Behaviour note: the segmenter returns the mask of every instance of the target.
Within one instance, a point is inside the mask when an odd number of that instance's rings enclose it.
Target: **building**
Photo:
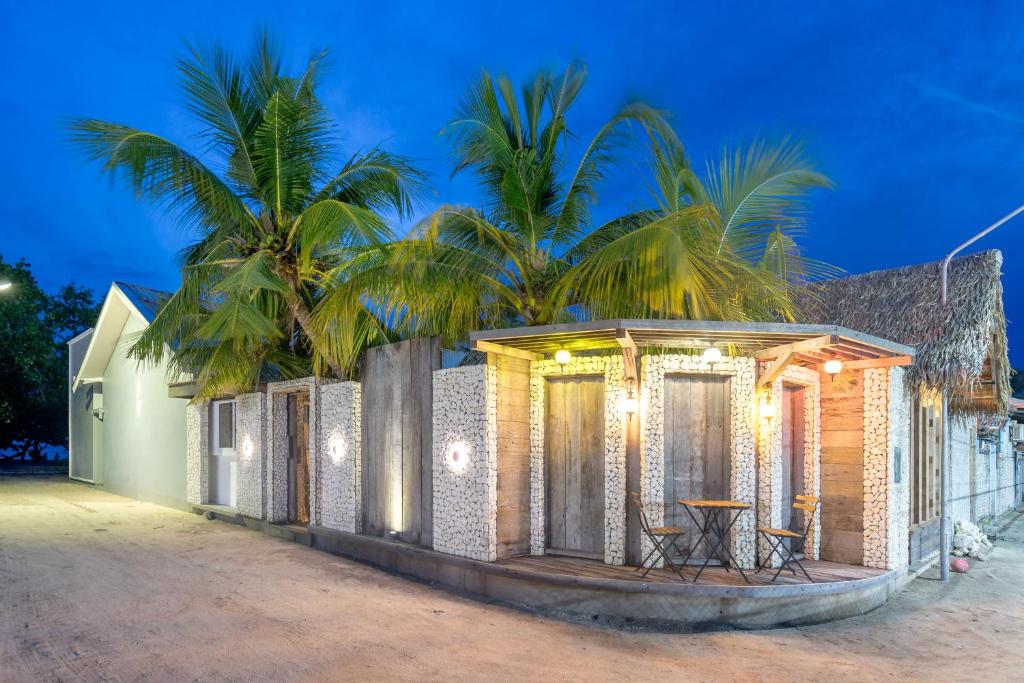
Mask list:
[[[179,508],[186,508],[185,485],[185,423],[186,401],[169,397],[167,362],[159,366],[141,365],[126,354],[137,335],[146,328],[170,294],[116,281],[108,291],[95,327],[69,342],[69,474],[72,478],[100,485],[117,494]]]
[[[906,454],[910,461],[910,560],[917,563],[935,557],[940,547],[939,520],[942,509],[942,454],[948,459],[950,519],[982,522],[1014,506],[1018,475],[1009,428],[1009,365],[1001,280],[1002,254],[993,250],[955,258],[950,264],[947,307],[941,304],[941,262],[878,271],[812,285],[802,306],[805,321],[843,325],[913,346],[917,351],[914,364],[905,371],[911,403],[910,447]]]

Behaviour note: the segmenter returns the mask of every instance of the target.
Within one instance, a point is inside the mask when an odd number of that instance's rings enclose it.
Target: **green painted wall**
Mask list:
[[[102,424],[102,486],[117,494],[179,508],[186,508],[185,480],[186,440],[186,400],[168,398],[166,367],[139,366],[135,360],[127,358],[126,352],[137,334],[145,328],[145,323],[135,315],[130,315],[122,332],[116,349],[105,371],[103,381],[104,420]]]

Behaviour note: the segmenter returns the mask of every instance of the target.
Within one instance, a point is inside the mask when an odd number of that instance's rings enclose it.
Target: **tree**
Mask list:
[[[316,93],[328,53],[316,51],[297,75],[286,75],[279,48],[265,31],[259,34],[245,66],[218,46],[194,47],[177,63],[187,108],[202,128],[203,159],[158,135],[116,123],[81,118],[71,123],[72,141],[111,174],[124,180],[135,192],[167,207],[198,232],[200,238],[181,253],[181,285],[130,350],[132,357],[158,363],[172,347],[171,370],[196,376],[202,397],[250,389],[262,378],[330,372],[339,377],[349,376],[364,345],[390,339],[389,331],[355,293],[327,328],[334,345],[323,344],[311,326],[311,315],[327,286],[346,277],[348,264],[387,243],[392,235],[383,212],[407,215],[426,181],[407,159],[377,148],[355,155],[332,171],[334,140],[332,124]]]
[[[708,165],[704,179],[692,171],[677,137],[661,113],[639,102],[627,104],[601,127],[574,164],[564,157],[573,135],[566,118],[585,82],[586,71],[573,64],[560,77],[544,72],[522,88],[521,101],[508,78],[485,75],[466,94],[444,133],[452,144],[456,173],[474,172],[483,194],[482,207],[442,206],[424,222],[420,238],[391,245],[387,256],[377,252],[362,259],[352,285],[375,292],[393,325],[409,334],[440,334],[449,344],[463,339],[469,330],[498,326],[548,324],[576,317],[631,317],[733,319],[793,318],[789,287],[825,267],[802,257],[794,239],[801,226],[803,197],[810,188],[827,186],[829,181],[808,167],[797,145],[756,143]],[[630,132],[640,132],[651,148],[655,204],[594,227],[590,221],[590,206],[598,198],[598,187],[618,162]],[[315,319],[325,325],[336,312],[327,299]]]
[[[42,459],[46,445],[67,446],[67,413],[68,369],[67,342],[92,324],[99,312],[91,291],[71,283],[61,288],[56,295],[47,295],[39,286],[31,272],[30,265],[23,260],[7,265],[0,256],[0,281],[11,282],[13,287],[0,293],[0,452],[7,452],[7,457]]]

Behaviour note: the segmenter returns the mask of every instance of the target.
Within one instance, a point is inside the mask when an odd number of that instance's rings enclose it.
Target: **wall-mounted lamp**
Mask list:
[[[824,368],[824,372],[830,375],[834,383],[836,375],[842,371],[843,365],[841,361],[836,359],[825,361]]]
[[[252,458],[254,450],[254,445],[252,440],[250,436],[246,435],[243,440],[242,445],[242,452],[244,461],[250,461]]]
[[[631,386],[627,391],[626,396],[622,398],[621,407],[623,413],[630,416],[638,412],[638,401]]]
[[[345,450],[345,445],[344,440],[340,433],[333,433],[329,440],[328,451],[332,462],[336,465],[340,464],[344,456]]]
[[[569,350],[565,349],[559,349],[555,354],[555,359],[558,364],[564,365],[570,362],[571,358],[571,354]]]
[[[449,445],[445,458],[447,464],[450,469],[456,472],[461,472],[469,465],[469,447],[467,443],[463,441],[458,441]]]
[[[701,357],[704,362],[711,364],[718,362],[722,360],[722,353],[718,348],[713,345],[704,350]]]
[[[760,413],[763,418],[770,420],[776,416],[776,407],[770,395],[764,399],[762,401],[760,405]]]

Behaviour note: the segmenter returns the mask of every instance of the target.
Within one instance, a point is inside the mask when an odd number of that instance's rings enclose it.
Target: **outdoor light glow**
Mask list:
[[[340,464],[345,454],[345,443],[341,434],[336,432],[329,438],[328,449],[332,462],[336,465]]]
[[[638,411],[638,399],[634,396],[632,390],[622,399],[621,406],[623,412],[628,415],[632,415]]]
[[[702,361],[709,363],[713,363],[721,361],[722,357],[721,351],[716,346],[711,346],[702,352]]]
[[[828,361],[824,365],[824,371],[828,374],[834,375],[839,373],[842,371],[843,365],[841,361],[833,359]]]
[[[12,287],[12,283],[8,281],[3,281],[5,282],[0,282],[0,291],[6,290]]]
[[[571,360],[571,355],[569,351],[565,349],[559,349],[555,354],[555,358],[556,362],[562,365],[566,364]]]
[[[244,438],[242,444],[242,448],[243,460],[247,462],[251,460],[253,455],[254,447],[251,437],[247,434]]]
[[[469,445],[463,441],[458,441],[449,445],[445,459],[447,464],[450,469],[456,472],[461,472],[469,465]]]
[[[770,419],[774,417],[776,413],[776,408],[774,402],[772,402],[770,398],[767,398],[761,402],[760,410],[761,416],[767,419]]]

